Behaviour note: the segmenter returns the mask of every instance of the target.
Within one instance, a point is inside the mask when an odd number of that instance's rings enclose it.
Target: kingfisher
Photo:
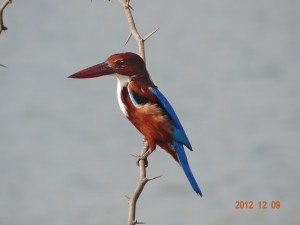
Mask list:
[[[145,139],[148,143],[148,149],[145,154],[141,158],[145,159],[156,149],[156,145],[158,145],[173,157],[179,164],[182,168],[192,187],[195,192],[202,197],[202,193],[192,173],[185,153],[184,146],[192,151],[192,147],[188,138],[174,110],[169,102],[153,82],[146,68],[144,60],[137,54],[130,52],[125,52],[109,56],[104,62],[82,70],[73,74],[68,78],[76,78],[80,79],[91,78],[114,74],[117,79],[117,93],[119,105],[122,111],[132,124],[143,134]]]

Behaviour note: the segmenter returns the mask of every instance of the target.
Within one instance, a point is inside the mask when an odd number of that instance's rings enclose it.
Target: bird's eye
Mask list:
[[[127,61],[123,60],[121,60],[117,62],[119,63],[117,64],[122,65],[127,65]]]

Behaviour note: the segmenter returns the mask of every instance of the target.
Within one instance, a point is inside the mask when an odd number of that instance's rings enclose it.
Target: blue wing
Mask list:
[[[176,152],[179,162],[183,169],[192,187],[196,193],[202,197],[202,193],[195,179],[189,166],[189,165],[183,146],[183,144],[191,150],[192,150],[191,144],[190,143],[180,122],[174,110],[168,101],[164,96],[158,89],[149,86],[149,90],[153,93],[154,93],[157,98],[162,106],[166,111],[170,117],[173,123],[174,128],[173,132],[174,138],[173,146]]]
[[[166,111],[170,117],[173,123],[174,127],[173,136],[174,134],[174,141],[183,144],[192,151],[192,147],[184,130],[174,110],[168,101],[165,97],[158,89],[151,87],[149,87],[149,90],[153,93],[154,93],[157,98],[162,106]]]

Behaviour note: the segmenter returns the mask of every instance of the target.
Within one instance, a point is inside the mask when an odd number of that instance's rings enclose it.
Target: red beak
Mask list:
[[[107,63],[103,62],[105,63],[98,64],[85,69],[71,75],[69,78],[75,78],[80,79],[93,78],[97,77],[111,74],[115,73],[113,69],[107,65]]]

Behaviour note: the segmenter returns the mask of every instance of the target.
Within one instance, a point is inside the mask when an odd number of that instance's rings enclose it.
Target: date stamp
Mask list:
[[[235,208],[238,209],[252,209],[256,208],[261,209],[269,209],[267,208],[276,209],[280,209],[281,205],[281,202],[277,200],[271,201],[256,201],[258,202],[252,201],[246,201],[240,200],[242,201],[235,201]]]

